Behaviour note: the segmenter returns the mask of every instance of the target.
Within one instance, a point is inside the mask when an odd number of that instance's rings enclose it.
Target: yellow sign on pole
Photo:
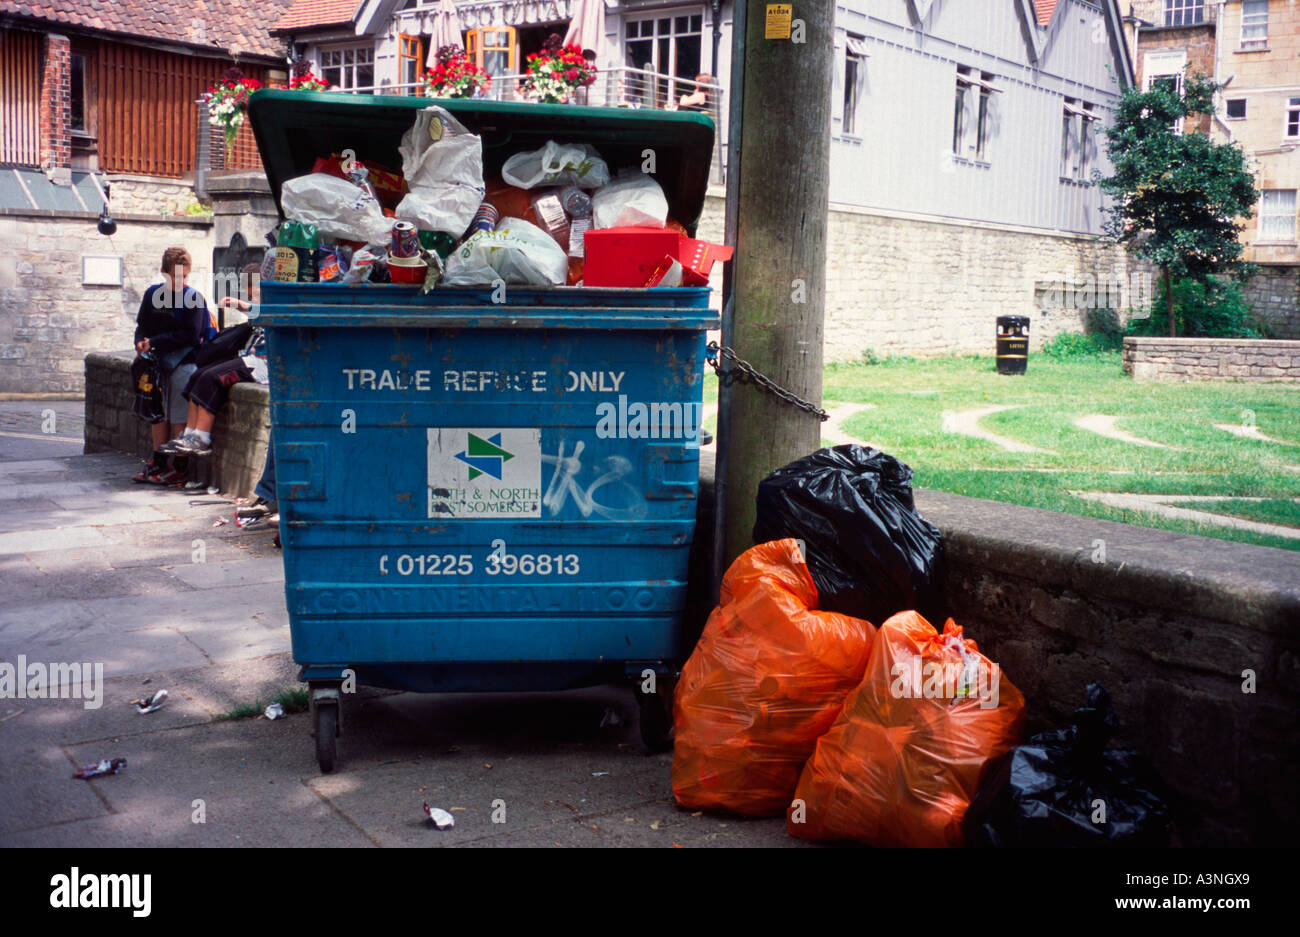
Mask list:
[[[765,39],[779,39],[788,40],[791,36],[791,28],[793,12],[793,7],[789,4],[770,4],[766,5],[765,34]]]

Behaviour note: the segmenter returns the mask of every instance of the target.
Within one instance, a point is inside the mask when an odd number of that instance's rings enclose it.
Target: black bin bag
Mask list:
[[[966,816],[968,838],[976,847],[1168,847],[1171,839],[1170,812],[1163,782],[1140,752],[1105,748],[1118,727],[1109,694],[1099,682],[1086,686],[1086,706],[1076,710],[1071,727],[1033,736],[1028,743],[1013,750],[984,785]]]
[[[754,539],[758,544],[789,537],[805,541],[806,560],[819,594],[820,609],[856,616],[878,625],[899,611],[916,610],[933,622],[947,618],[942,591],[942,545],[940,531],[915,511],[911,486],[912,470],[898,459],[874,448],[848,444],[823,449],[776,470],[759,484]]]

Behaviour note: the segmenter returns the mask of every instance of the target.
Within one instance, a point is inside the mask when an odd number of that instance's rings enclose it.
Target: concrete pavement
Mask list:
[[[670,755],[645,755],[638,740],[635,703],[627,687],[602,687],[556,694],[426,695],[366,690],[346,699],[338,768],[322,777],[315,763],[309,714],[295,714],[281,720],[217,720],[225,712],[299,686],[290,656],[280,553],[271,544],[272,531],[212,525],[235,510],[217,497],[135,485],[130,479],[138,464],[127,456],[70,454],[77,403],[0,403],[0,661],[103,663],[102,706],[87,710],[83,699],[0,699],[0,846],[804,846],[785,834],[783,819],[754,821],[682,811],[670,796]],[[71,779],[76,767],[110,757],[128,758],[121,774],[89,781]],[[423,801],[453,812],[455,829],[436,832],[420,810]],[[165,687],[170,697],[160,711],[140,716],[128,702]],[[59,432],[42,434],[38,418],[54,407]],[[601,726],[612,709],[622,724]]]

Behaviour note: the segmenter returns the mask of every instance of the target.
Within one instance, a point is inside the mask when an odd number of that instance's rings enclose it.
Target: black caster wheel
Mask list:
[[[315,742],[317,759],[322,773],[331,773],[336,763],[338,727],[338,710],[336,705],[322,704],[315,707]]]
[[[672,721],[667,700],[672,698],[657,693],[651,694],[642,693],[638,688],[637,695],[639,710],[639,726],[642,742],[650,753],[658,753],[672,749]]]

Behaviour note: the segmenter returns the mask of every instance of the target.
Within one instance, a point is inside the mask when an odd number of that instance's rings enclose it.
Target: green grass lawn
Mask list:
[[[992,356],[947,357],[927,360],[889,359],[879,364],[830,364],[824,371],[824,401],[875,404],[844,422],[844,432],[885,450],[913,466],[916,486],[1242,542],[1300,550],[1300,540],[1102,505],[1079,498],[1073,491],[1220,496],[1228,500],[1176,506],[1300,529],[1300,438],[1300,386],[1214,382],[1175,384],[1138,383],[1122,374],[1119,352],[1062,360],[1031,353],[1026,376],[998,376]],[[990,442],[944,431],[944,414],[1009,404],[1017,408],[986,416],[978,424],[986,431],[1044,449],[1046,453],[1011,453]],[[1075,419],[1091,414],[1115,416],[1118,430],[1171,447],[1158,449],[1110,439],[1072,425]],[[1251,425],[1280,443],[1238,438],[1215,424]],[[1266,501],[1233,501],[1240,498],[1262,498]]]

